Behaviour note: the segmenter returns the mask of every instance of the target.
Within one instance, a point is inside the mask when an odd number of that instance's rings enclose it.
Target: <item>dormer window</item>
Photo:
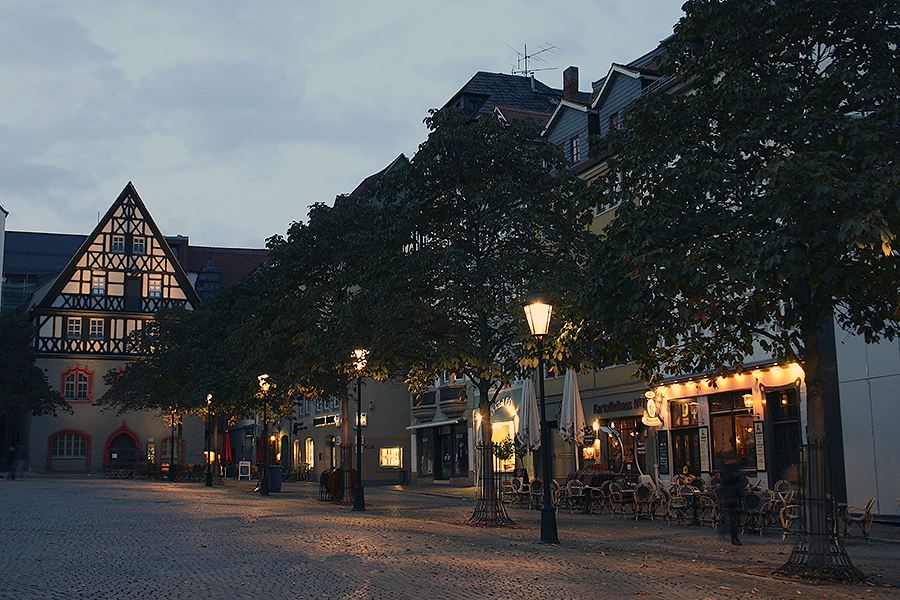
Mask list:
[[[111,243],[111,251],[115,253],[125,253],[125,236],[121,235],[113,235]]]
[[[134,237],[132,245],[132,253],[136,255],[144,255],[146,252],[146,238],[142,237]]]
[[[91,291],[92,295],[96,295],[101,296],[106,294],[106,278],[105,274],[99,274],[95,273],[92,277],[92,282]]]

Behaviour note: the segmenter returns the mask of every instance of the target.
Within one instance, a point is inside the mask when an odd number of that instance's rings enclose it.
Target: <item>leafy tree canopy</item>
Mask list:
[[[32,340],[33,332],[29,323],[22,319],[11,316],[2,316],[0,320],[0,412],[9,415],[18,415],[29,412],[35,415],[56,415],[58,411],[71,413],[72,409],[49,383],[45,373],[33,363],[35,359]]]

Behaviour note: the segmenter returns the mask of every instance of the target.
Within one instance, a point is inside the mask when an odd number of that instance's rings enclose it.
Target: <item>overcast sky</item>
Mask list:
[[[509,72],[517,56],[509,47],[556,45],[560,49],[541,55],[547,62],[536,66],[560,68],[536,74],[544,83],[561,88],[561,70],[569,65],[580,66],[582,91],[607,72],[611,62],[627,62],[649,50],[669,34],[680,15],[681,0],[608,0],[579,3],[541,2],[299,2],[49,2],[0,0],[0,204],[10,211],[7,230],[88,233],[128,181],[132,180],[164,234],[189,234],[192,244],[261,247],[266,237],[283,232],[291,221],[304,219],[310,203],[331,202],[336,194],[350,192],[362,178],[381,169],[402,151],[411,156],[426,133],[421,121],[429,108],[440,106],[477,71]]]

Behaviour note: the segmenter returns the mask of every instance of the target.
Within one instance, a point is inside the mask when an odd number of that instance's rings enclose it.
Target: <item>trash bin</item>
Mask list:
[[[281,465],[271,465],[269,468],[269,492],[282,492],[282,483],[283,477]]]

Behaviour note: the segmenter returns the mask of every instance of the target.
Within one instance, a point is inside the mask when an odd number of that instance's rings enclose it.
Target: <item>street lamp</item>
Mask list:
[[[541,542],[547,544],[559,544],[555,509],[552,505],[551,495],[552,477],[552,442],[546,414],[544,382],[543,341],[548,332],[553,306],[539,298],[534,298],[524,305],[524,310],[531,334],[536,340],[538,348],[538,362],[539,390],[541,414],[541,451],[543,478],[543,505],[541,509]]]
[[[362,483],[362,430],[361,407],[361,386],[363,373],[366,367],[367,363],[368,350],[360,348],[354,349],[352,355],[354,367],[357,373],[357,407],[356,430],[356,457],[357,473],[353,490],[353,511],[365,511],[364,489]]]
[[[212,394],[208,393],[206,400],[207,407],[206,424],[206,463],[205,486],[211,488],[213,484],[211,464],[211,440],[212,436],[211,419],[211,410]]]
[[[268,396],[270,388],[269,378],[269,374],[262,374],[258,376],[259,384],[263,401],[263,440],[268,439],[268,420],[267,416]],[[264,440],[263,468],[260,474],[259,487],[260,495],[269,496],[268,467],[268,448]]]
[[[175,444],[176,422],[177,414],[175,408],[171,407],[170,424],[171,429],[170,434],[170,449],[168,477],[171,482],[176,482],[175,457]]]

